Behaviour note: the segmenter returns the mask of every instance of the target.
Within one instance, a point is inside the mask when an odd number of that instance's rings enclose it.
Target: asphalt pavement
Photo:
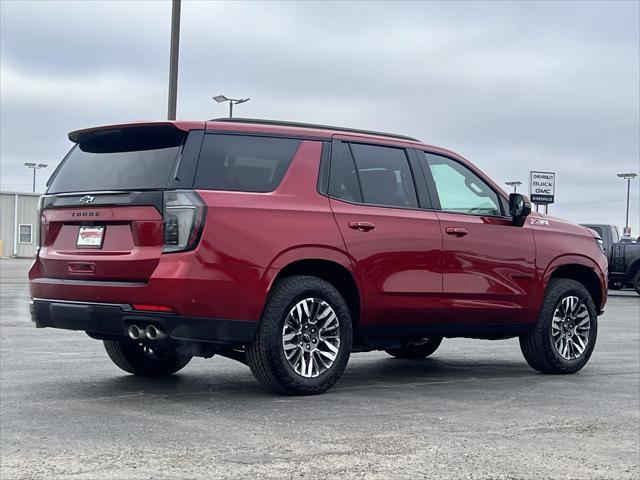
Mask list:
[[[112,364],[100,343],[79,332],[32,328],[28,315],[27,260],[1,259],[0,264],[0,479],[151,479],[232,478],[501,479],[640,479],[640,297],[632,292],[612,292],[604,315],[600,317],[597,345],[589,364],[578,374],[566,376],[543,375],[530,370],[521,355],[517,339],[497,341],[446,339],[432,358],[418,361],[394,359],[381,352],[354,354],[340,382],[326,394],[312,397],[282,397],[265,393],[245,365],[224,358],[194,359],[181,373],[166,379],[145,379],[127,375]]]

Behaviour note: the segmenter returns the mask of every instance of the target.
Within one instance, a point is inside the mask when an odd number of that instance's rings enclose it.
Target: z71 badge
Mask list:
[[[548,226],[549,224],[548,220],[534,218],[530,220],[530,224],[533,225],[544,226]]]

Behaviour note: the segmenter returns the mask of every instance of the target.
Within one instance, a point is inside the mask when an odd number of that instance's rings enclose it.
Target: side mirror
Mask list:
[[[516,193],[511,193],[509,197],[509,212],[512,217],[514,226],[523,227],[526,218],[531,212],[531,204],[527,196]]]

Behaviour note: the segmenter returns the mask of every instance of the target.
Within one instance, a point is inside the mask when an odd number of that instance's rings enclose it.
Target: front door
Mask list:
[[[535,247],[531,228],[528,223],[523,227],[515,227],[505,211],[507,206],[504,198],[468,166],[459,161],[441,155],[419,152],[421,163],[425,172],[440,223],[443,239],[443,311],[447,321],[459,323],[516,323],[532,321],[535,314],[532,308],[530,293],[535,280]]]

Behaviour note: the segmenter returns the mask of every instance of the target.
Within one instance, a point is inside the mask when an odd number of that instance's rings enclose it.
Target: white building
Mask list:
[[[35,257],[37,239],[38,217],[38,203],[40,194],[34,193],[0,192],[0,256]]]

